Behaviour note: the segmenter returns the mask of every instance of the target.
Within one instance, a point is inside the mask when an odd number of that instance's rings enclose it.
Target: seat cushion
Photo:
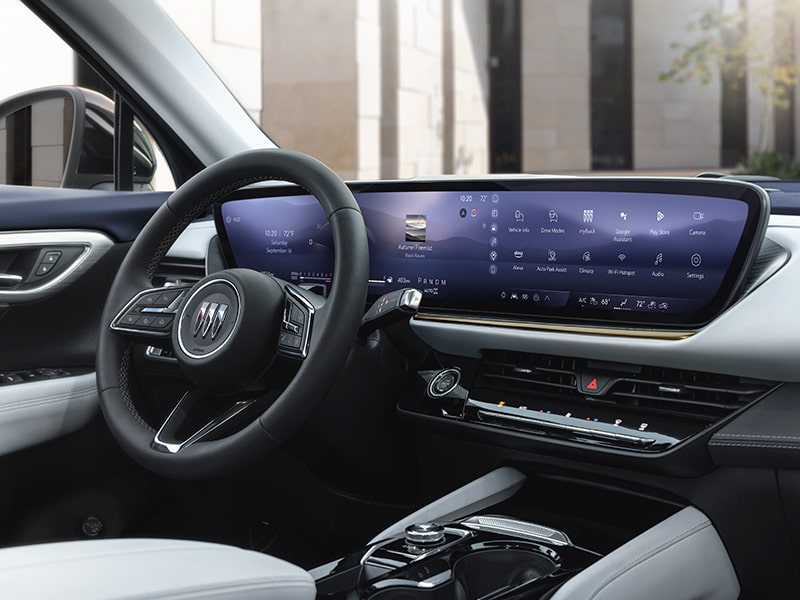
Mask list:
[[[310,575],[299,567],[271,556],[230,546],[200,542],[153,539],[116,539],[53,543],[0,549],[0,596],[7,598],[147,599],[152,598],[182,599],[187,598],[265,599],[274,598],[290,600],[313,599],[316,592],[314,582]]]

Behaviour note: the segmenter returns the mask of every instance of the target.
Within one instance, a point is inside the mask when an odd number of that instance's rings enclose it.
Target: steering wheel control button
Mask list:
[[[169,330],[175,316],[174,308],[186,293],[189,288],[181,287],[176,289],[160,288],[144,291],[137,294],[112,322],[111,329],[119,332],[132,333],[153,336],[165,336],[170,334]]]
[[[433,546],[443,543],[445,539],[445,532],[444,527],[435,523],[421,523],[408,526],[405,531],[405,539],[408,544],[414,546]]]
[[[460,382],[461,374],[459,369],[453,368],[449,368],[441,371],[432,378],[429,383],[427,393],[432,398],[441,398],[448,395],[457,387]]]
[[[290,286],[285,287],[286,298],[277,353],[294,358],[306,358],[308,351],[308,345],[314,310],[313,305],[303,297],[301,293]]]

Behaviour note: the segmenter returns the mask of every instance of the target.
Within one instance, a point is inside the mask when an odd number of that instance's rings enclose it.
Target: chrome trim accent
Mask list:
[[[173,356],[164,356],[162,353],[162,348],[157,347],[153,346],[147,346],[145,351],[145,355],[148,359],[173,363],[177,363],[177,359]]]
[[[408,562],[408,565],[415,563],[434,554],[442,552],[461,542],[465,539],[477,535],[473,532],[446,526],[444,528],[445,534],[458,536],[458,539],[439,545],[428,548],[420,548],[421,552]],[[404,538],[404,534],[400,534],[375,543],[360,559],[360,565],[362,570],[374,553],[381,548]]]
[[[425,590],[434,588],[447,582],[452,579],[453,573],[451,569],[447,569],[424,580],[418,581],[411,579],[405,579],[395,578],[378,581],[369,586],[375,591],[379,591],[393,587],[412,588],[424,589]]]
[[[477,515],[461,521],[461,524],[477,530],[500,534],[508,534],[537,541],[545,541],[560,546],[569,546],[573,545],[568,536],[562,531],[539,525],[506,517],[489,515],[485,516]]]
[[[100,232],[85,230],[47,230],[41,231],[0,232],[0,252],[15,249],[33,248],[53,246],[83,246],[83,251],[63,271],[53,278],[49,278],[40,285],[25,290],[0,290],[0,302],[10,303],[19,302],[27,302],[44,298],[51,292],[66,285],[86,271],[102,257],[114,244],[111,238]]]
[[[600,429],[593,429],[562,424],[549,421],[516,415],[480,409],[477,412],[480,417],[511,421],[530,425],[540,427],[546,430],[556,430],[586,436],[591,438],[634,443],[643,446],[655,443],[656,439],[607,432]]]
[[[13,274],[0,274],[0,285],[6,285],[11,286],[16,285],[22,282],[23,278],[21,275]]]
[[[220,303],[212,302],[205,313],[203,318],[202,325],[201,337],[205,339],[211,328],[212,323],[216,315],[217,310]],[[197,335],[195,332],[195,337]]]
[[[193,328],[193,336],[197,337],[201,330],[205,320],[206,312],[209,306],[209,302],[205,301],[207,302],[203,302],[198,310],[195,320]]]
[[[178,331],[177,333],[178,345],[185,355],[191,358],[200,359],[214,355],[227,345],[233,334],[233,330],[236,326],[238,322],[242,304],[239,292],[235,285],[226,279],[218,278],[206,282],[202,285],[194,290],[192,294],[187,298],[179,315],[176,315]],[[180,325],[186,314],[186,309],[191,302],[192,298],[209,286],[216,283],[223,283],[230,287],[234,292],[236,297],[237,309],[232,327],[231,334],[216,348],[207,354],[199,355],[193,353],[188,350],[185,345],[182,337],[180,334]]]
[[[419,313],[412,318],[419,320],[450,323],[477,325],[531,330],[550,331],[588,335],[619,337],[642,338],[665,340],[684,340],[695,335],[696,331],[684,330],[669,331],[665,330],[628,329],[595,326],[567,325],[531,322],[512,321],[483,317],[461,317],[423,313]]]
[[[224,321],[229,305],[222,302],[219,307],[214,316],[211,329],[211,339],[214,340],[219,332]]]
[[[445,537],[445,531],[443,526],[430,522],[428,523],[418,523],[407,526],[405,532],[405,538],[407,543],[415,545],[424,544],[424,545],[433,544],[438,544],[444,541]]]
[[[417,312],[419,308],[422,298],[422,293],[418,290],[414,288],[410,288],[405,290],[400,299],[398,306],[408,311]]]
[[[172,423],[178,419],[182,410],[182,404],[192,392],[187,392],[179,401],[156,433],[150,445],[154,450],[171,454],[176,454],[185,448],[208,437],[255,402],[254,400],[246,400],[237,402],[221,415],[211,420],[197,431],[182,442],[168,442],[163,439],[170,429],[177,429],[180,423]]]
[[[427,392],[428,396],[432,398],[442,398],[448,395],[460,385],[461,375],[460,369],[453,367],[449,367],[441,370],[433,376],[429,382],[428,381]],[[439,380],[452,373],[454,376],[454,383],[445,392],[437,392],[435,387]]]

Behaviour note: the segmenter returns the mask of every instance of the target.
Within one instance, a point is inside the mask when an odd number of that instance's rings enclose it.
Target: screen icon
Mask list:
[[[660,212],[662,211],[657,211],[656,218],[658,222],[662,221],[665,217],[664,213]]]
[[[495,261],[496,261],[498,257],[498,253],[496,251],[492,250],[489,254],[490,260],[494,262]]]
[[[700,266],[702,262],[702,257],[698,253],[694,253],[691,257],[690,261],[692,266],[696,268]]]
[[[548,261],[553,262],[557,261],[557,256],[556,251],[552,250],[548,250]]]
[[[594,216],[593,209],[587,209],[583,210],[583,222],[586,223],[592,223],[593,221]]]
[[[490,228],[491,231],[493,232],[497,232],[498,230],[498,224],[496,223],[491,223]]]
[[[514,214],[516,223],[517,222],[524,222],[525,218],[525,216],[523,212],[519,210],[516,210]]]
[[[556,222],[558,222],[559,217],[557,212],[556,211],[551,209],[548,214],[549,216],[549,220],[551,223]]]
[[[589,263],[587,262],[591,262],[591,253],[588,251],[587,251],[583,253],[582,258],[583,261]]]
[[[514,253],[514,257],[519,260],[520,259],[522,259],[524,254],[522,250],[515,250]]]
[[[693,219],[697,221],[700,221],[704,219],[704,213],[699,211],[695,211],[693,214]]]
[[[492,197],[492,202],[496,204],[497,203],[499,202],[499,198],[500,199],[498,194],[493,194]]]
[[[622,220],[627,221],[628,216],[627,212],[622,211],[621,213],[620,211],[620,217]]]
[[[426,238],[427,220],[426,215],[418,215],[411,214],[406,215],[405,224],[405,241],[410,242],[425,242]],[[461,209],[462,213],[462,217],[466,216],[466,209]]]
[[[493,248],[497,247],[498,243],[498,239],[495,237],[491,237],[490,240],[490,246]]]
[[[625,254],[622,253],[617,255],[617,257],[620,262],[624,262],[627,257]]]
[[[663,253],[658,253],[655,258],[654,265],[657,266],[663,262]]]
[[[494,218],[498,218],[499,214],[499,210],[495,208],[491,210],[491,217]]]

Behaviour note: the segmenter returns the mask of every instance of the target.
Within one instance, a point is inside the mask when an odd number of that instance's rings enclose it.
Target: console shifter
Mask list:
[[[423,294],[418,290],[413,288],[405,288],[381,296],[365,314],[358,332],[358,338],[361,343],[365,343],[369,335],[376,330],[407,319],[416,314]]]

